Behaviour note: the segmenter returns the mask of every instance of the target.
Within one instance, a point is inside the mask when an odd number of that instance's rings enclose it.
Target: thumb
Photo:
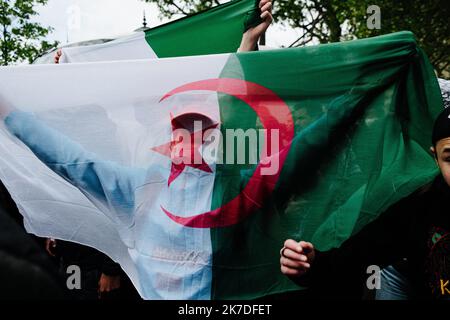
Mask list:
[[[303,250],[305,254],[308,254],[314,251],[314,245],[313,247],[312,243],[304,241],[300,241],[300,243],[299,243]]]

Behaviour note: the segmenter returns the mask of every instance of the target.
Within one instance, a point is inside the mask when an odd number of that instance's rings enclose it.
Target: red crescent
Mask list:
[[[178,93],[195,90],[214,91],[231,95],[243,101],[251,107],[260,119],[264,128],[268,129],[264,147],[267,148],[267,141],[270,141],[270,129],[278,129],[280,145],[278,155],[269,150],[268,157],[279,157],[279,168],[275,175],[261,175],[261,168],[271,165],[259,163],[249,181],[242,192],[229,202],[214,210],[193,216],[185,217],[174,215],[161,206],[167,216],[177,223],[188,227],[199,228],[214,228],[234,225],[251,214],[256,209],[262,207],[263,201],[270,196],[275,187],[285,160],[288,154],[294,135],[294,125],[292,116],[289,108],[285,102],[272,91],[258,84],[239,79],[225,78],[218,78],[199,81],[180,86],[166,94],[160,101]]]

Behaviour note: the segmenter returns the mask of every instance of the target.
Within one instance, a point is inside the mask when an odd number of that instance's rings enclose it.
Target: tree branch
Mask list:
[[[3,43],[1,47],[2,52],[3,64],[1,64],[5,66],[8,65],[8,49],[7,42],[9,41],[8,38],[7,26],[4,21],[3,26]],[[2,14],[2,15],[5,21],[5,13]]]
[[[302,36],[292,43],[289,47],[293,47],[296,43],[302,40],[307,34],[314,35],[315,35],[314,32],[313,32],[316,26],[320,21],[320,13],[315,19],[306,25],[300,25],[301,28],[304,29],[304,32]],[[306,42],[302,42],[302,44],[305,44],[310,42],[311,40],[312,42],[312,37]],[[312,26],[309,28],[307,27]]]
[[[181,7],[177,5],[175,1],[174,2],[173,0],[172,5],[175,6],[182,14],[187,15],[190,13],[185,12]]]
[[[435,56],[430,56],[430,61],[432,64],[436,64],[439,63],[439,62],[443,57],[447,55],[447,52],[443,51],[445,52],[441,52],[439,55]]]

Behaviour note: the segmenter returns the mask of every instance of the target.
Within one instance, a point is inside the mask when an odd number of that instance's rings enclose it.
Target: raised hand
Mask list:
[[[54,62],[55,64],[59,64],[60,59],[62,55],[62,50],[60,49],[58,49],[55,54],[54,58]]]
[[[258,25],[247,30],[243,35],[240,47],[239,46],[238,52],[249,51],[253,51],[256,47],[257,42],[261,36],[268,28],[272,22],[273,18],[271,13],[272,11],[272,4],[271,0],[260,0],[259,7],[261,11],[260,17],[264,20]]]

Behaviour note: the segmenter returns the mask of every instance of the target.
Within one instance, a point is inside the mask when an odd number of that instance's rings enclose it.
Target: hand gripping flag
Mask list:
[[[152,28],[134,33],[105,43],[82,46],[73,46],[63,47],[60,63],[90,62],[101,61],[143,59],[173,57],[236,52],[238,48],[244,31],[261,22],[259,15],[258,0],[234,0],[201,12]]]

